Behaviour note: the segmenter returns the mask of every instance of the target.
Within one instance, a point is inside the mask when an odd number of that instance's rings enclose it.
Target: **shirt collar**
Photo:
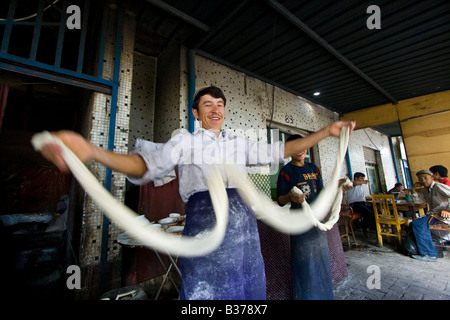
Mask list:
[[[431,191],[435,185],[437,183],[434,181],[433,180],[429,188],[428,189],[429,192],[431,192]]]
[[[206,134],[210,136],[215,138],[217,136],[211,131],[200,127],[196,129],[193,134],[196,135],[202,133],[202,134]],[[220,132],[218,139],[223,138],[225,138],[230,135],[228,131],[224,129],[223,128]]]

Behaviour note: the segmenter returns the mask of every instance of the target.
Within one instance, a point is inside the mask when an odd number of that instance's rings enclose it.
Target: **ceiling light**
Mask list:
[[[313,95],[315,96],[319,96],[320,94],[320,92],[314,92]]]

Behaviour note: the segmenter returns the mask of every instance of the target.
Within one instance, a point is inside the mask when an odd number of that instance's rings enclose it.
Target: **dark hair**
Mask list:
[[[396,183],[394,187],[395,188],[400,187],[398,186],[403,186],[403,184],[401,183]]]
[[[429,169],[433,174],[437,172],[442,177],[447,177],[448,173],[448,169],[445,167],[441,165],[436,165],[429,168]]]
[[[362,177],[365,177],[365,174],[361,172],[356,172],[354,175],[354,179]]]
[[[292,134],[294,135],[290,135],[286,140],[286,142],[299,139],[302,138],[299,134]]]
[[[204,95],[208,94],[215,98],[222,98],[224,102],[224,107],[226,104],[226,100],[225,96],[220,88],[213,86],[208,86],[210,87],[205,87],[198,90],[195,94],[192,108],[198,110],[198,105],[201,97]]]

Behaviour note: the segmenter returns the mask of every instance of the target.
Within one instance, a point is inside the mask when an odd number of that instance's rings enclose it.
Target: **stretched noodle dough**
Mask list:
[[[201,238],[182,236],[181,237],[167,234],[160,231],[151,230],[135,221],[137,214],[116,199],[101,185],[97,179],[86,167],[70,149],[65,146],[61,140],[48,132],[43,132],[32,136],[32,143],[35,149],[40,150],[46,143],[55,143],[61,146],[62,150],[62,156],[75,177],[81,185],[112,221],[127,232],[136,239],[146,246],[175,255],[190,257],[201,256],[209,254],[218,248],[222,242],[225,235],[228,218],[228,197],[220,174],[215,166],[211,166],[207,181],[216,218],[216,226],[209,232],[207,237]]]
[[[217,249],[224,239],[228,218],[228,198],[222,178],[216,166],[210,166],[209,173],[206,178],[216,218],[216,225],[208,234],[208,236],[199,238],[186,236],[178,237],[150,229],[136,222],[137,214],[116,199],[108,192],[70,149],[65,146],[61,140],[47,132],[43,132],[32,136],[32,143],[35,149],[40,150],[46,143],[56,143],[62,147],[62,156],[75,177],[86,191],[112,221],[146,246],[175,255],[190,257],[206,255]],[[238,187],[238,192],[247,204],[254,209],[256,215],[266,223],[284,233],[297,234],[305,232],[314,226],[324,230],[329,230],[338,219],[342,197],[342,186],[338,188],[338,180],[349,137],[349,130],[341,129],[339,148],[335,168],[330,183],[319,194],[316,200],[311,206],[305,202],[303,209],[291,210],[291,214],[286,215],[284,211],[268,199],[259,195],[247,179],[242,176],[241,172],[231,166],[224,166],[227,173],[234,181]],[[329,220],[325,223],[320,222],[332,207],[332,213]]]
[[[302,209],[291,210],[291,214],[287,214],[279,206],[274,204],[269,198],[260,196],[253,187],[247,178],[243,177],[236,169],[230,167],[227,171],[238,187],[238,192],[247,204],[252,208],[259,219],[281,232],[291,234],[298,234],[303,233],[315,226],[322,230],[330,230],[339,218],[340,209],[342,198],[342,189],[343,185],[351,183],[347,180],[342,186],[338,187],[339,176],[347,147],[349,138],[349,127],[341,129],[340,136],[339,147],[335,167],[330,181],[326,187],[321,191],[312,205],[310,205],[305,201]],[[329,220],[324,223],[320,222],[329,212],[331,206],[331,214]]]

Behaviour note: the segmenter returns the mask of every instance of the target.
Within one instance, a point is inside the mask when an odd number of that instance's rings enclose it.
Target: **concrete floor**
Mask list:
[[[334,286],[334,300],[450,300],[450,251],[444,251],[444,257],[435,262],[425,262],[416,260],[401,253],[394,241],[379,248],[375,232],[370,232],[368,238],[356,231],[358,246],[345,251],[345,257],[348,268],[348,276],[343,280]]]

